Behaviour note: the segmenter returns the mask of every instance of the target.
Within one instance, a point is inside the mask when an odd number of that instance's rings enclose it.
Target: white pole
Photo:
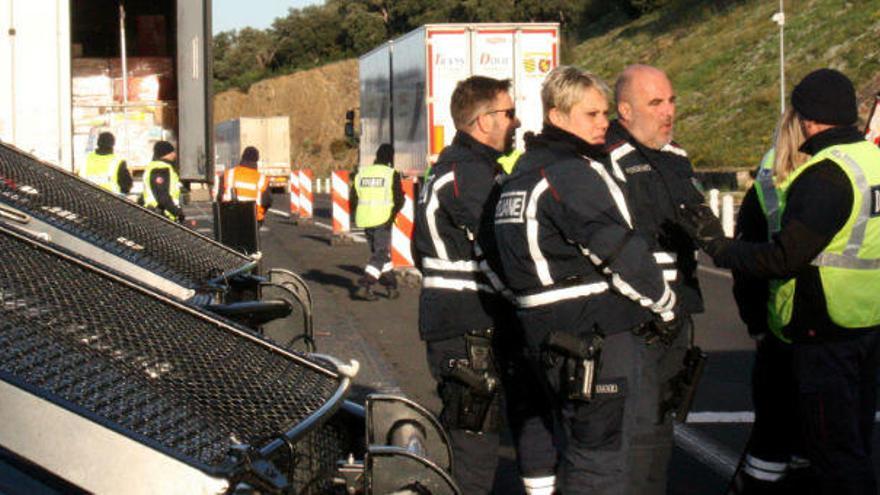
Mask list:
[[[721,218],[723,230],[726,237],[733,237],[734,229],[734,202],[731,194],[725,194],[722,198]]]
[[[127,106],[128,102],[128,91],[127,84],[128,80],[127,67],[127,55],[125,21],[125,9],[123,3],[120,1],[119,10],[120,34],[120,46],[121,56],[122,78],[123,104]]]
[[[709,192],[709,204],[710,208],[717,218],[719,215],[719,189],[710,189]]]
[[[772,20],[778,24],[779,28],[780,62],[779,61],[780,79],[780,113],[785,113],[785,71],[784,67],[785,63],[784,46],[784,27],[785,23],[784,0],[779,0],[779,11],[772,16]]]

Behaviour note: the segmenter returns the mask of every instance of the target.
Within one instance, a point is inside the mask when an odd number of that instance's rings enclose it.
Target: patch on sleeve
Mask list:
[[[880,186],[874,186],[870,188],[871,200],[871,217],[875,217],[880,216]]]
[[[526,191],[513,191],[503,193],[500,197],[495,210],[495,222],[499,224],[506,223],[523,223],[525,207]]]

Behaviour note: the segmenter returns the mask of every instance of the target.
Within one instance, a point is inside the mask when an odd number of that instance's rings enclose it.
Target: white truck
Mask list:
[[[246,147],[253,146],[258,149],[260,156],[257,169],[270,179],[270,188],[286,188],[290,172],[290,151],[291,147],[288,115],[262,118],[243,117],[218,123],[215,127],[214,141],[215,145],[215,162],[217,170],[223,170],[236,166],[239,162],[241,154]]]
[[[161,138],[177,144],[182,180],[205,181],[212,177],[210,68],[211,27],[210,0],[171,0],[160,2],[141,0],[3,0],[0,5],[0,140],[70,171],[77,169],[94,146],[98,132],[108,130],[115,133],[117,153],[125,157],[135,172],[151,159],[152,144]]]
[[[371,163],[379,145],[389,141],[395,146],[395,167],[406,175],[420,175],[430,163],[434,162],[442,148],[451,143],[455,130],[449,110],[451,95],[457,82],[473,75],[482,75],[512,81],[512,92],[522,126],[517,133],[517,146],[522,149],[524,132],[540,130],[542,123],[540,87],[547,73],[559,64],[559,26],[555,23],[472,23],[468,24],[436,24],[426,25],[381,45],[360,58],[360,166]]]

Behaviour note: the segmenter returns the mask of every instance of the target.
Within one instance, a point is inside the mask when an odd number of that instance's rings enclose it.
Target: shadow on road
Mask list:
[[[337,265],[340,269],[351,273],[359,276],[364,273],[364,269],[362,266],[350,265]]]
[[[353,280],[347,277],[319,270],[312,269],[302,274],[303,278],[309,281],[324,285],[330,285],[340,287],[348,290],[350,294],[353,294],[357,287]]]
[[[303,234],[302,237],[310,240],[319,242],[323,244],[330,245],[330,238],[326,236],[323,236],[311,234]]]

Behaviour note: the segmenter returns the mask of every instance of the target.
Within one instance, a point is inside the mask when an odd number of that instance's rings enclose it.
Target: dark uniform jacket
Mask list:
[[[178,221],[182,222],[185,218],[182,208],[175,202],[170,193],[170,186],[171,178],[168,169],[157,169],[151,175],[150,185],[146,183],[144,187],[150,187],[157,202],[157,210],[161,211],[168,211],[177,217]],[[164,161],[173,167],[175,166],[172,162]]]
[[[773,236],[772,243],[727,242],[714,258],[716,264],[755,278],[782,279],[797,277],[792,319],[785,331],[795,341],[816,341],[842,339],[861,334],[853,329],[843,329],[833,323],[828,314],[818,268],[809,264],[822,251],[845,224],[851,212],[854,199],[851,184],[845,172],[833,160],[826,159],[814,165],[799,176],[789,189],[781,222],[781,231]],[[830,146],[858,142],[865,138],[855,127],[835,127],[813,136],[802,145],[801,151],[813,155]],[[757,229],[767,227],[756,219],[749,218],[747,224]],[[763,215],[758,208],[749,208],[740,215]]]
[[[494,215],[496,241],[505,279],[515,296],[527,333],[536,331],[529,319],[540,313],[545,313],[542,332],[554,329],[580,334],[598,329],[607,335],[632,329],[657,317],[671,318],[676,298],[650,253],[646,242],[632,231],[630,214],[622,191],[608,169],[608,157],[603,151],[556,127],[545,125],[541,134],[528,140],[525,154],[520,158],[512,175],[503,182]],[[530,335],[529,339],[541,340],[542,336]]]
[[[427,341],[439,340],[463,335],[467,331],[484,329],[493,326],[492,315],[497,296],[487,276],[481,272],[475,248],[475,241],[499,167],[496,161],[502,153],[477,141],[467,134],[458,132],[450,145],[443,150],[421,189],[416,207],[414,237],[414,259],[423,276],[419,315],[420,336]]]
[[[769,333],[768,319],[769,280],[753,277],[737,270],[733,270],[733,293],[742,321],[746,324],[749,334],[755,336]],[[737,217],[734,238],[745,242],[765,243],[769,241],[767,221],[759,203],[755,188],[760,186],[756,183],[747,193],[740,207]]]
[[[683,310],[690,314],[703,312],[703,303],[697,275],[696,248],[689,236],[676,224],[677,210],[681,204],[701,204],[705,199],[695,186],[693,169],[685,151],[674,143],[670,143],[659,151],[643,146],[617,121],[613,121],[608,131],[606,141],[613,166],[614,173],[618,180],[624,181],[635,230],[647,239],[657,262],[664,270],[664,274],[679,297]]]

